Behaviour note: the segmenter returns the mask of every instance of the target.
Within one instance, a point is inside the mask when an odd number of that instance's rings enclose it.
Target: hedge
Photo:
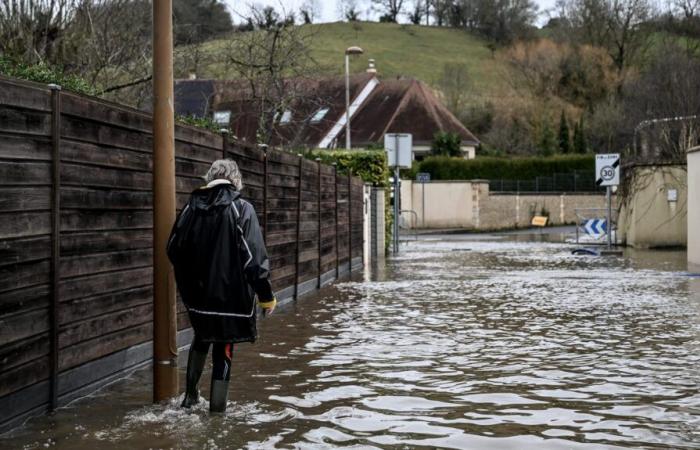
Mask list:
[[[470,160],[440,156],[429,157],[420,162],[414,164],[411,170],[405,172],[404,176],[414,180],[416,172],[429,172],[432,180],[454,180],[495,179],[516,180],[533,179],[539,176],[550,176],[555,173],[571,173],[575,171],[593,172],[595,168],[595,155],[559,155],[548,157],[515,157],[511,158],[491,157],[479,157]]]

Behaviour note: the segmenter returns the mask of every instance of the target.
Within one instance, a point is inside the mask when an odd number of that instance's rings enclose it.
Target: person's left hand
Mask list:
[[[260,301],[259,304],[262,309],[263,313],[263,316],[266,316],[272,314],[276,307],[277,302],[275,297],[271,300],[267,301]]]

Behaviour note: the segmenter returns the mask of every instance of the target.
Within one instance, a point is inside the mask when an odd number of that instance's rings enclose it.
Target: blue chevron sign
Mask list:
[[[583,227],[587,234],[594,236],[599,236],[603,234],[606,234],[607,230],[607,223],[605,219],[590,219],[583,222]]]

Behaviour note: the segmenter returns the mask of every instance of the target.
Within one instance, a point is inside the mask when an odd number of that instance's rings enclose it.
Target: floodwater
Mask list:
[[[402,244],[402,253],[368,281],[351,281],[327,288],[262,320],[259,343],[236,347],[228,411],[224,416],[209,416],[204,400],[190,412],[178,408],[178,399],[162,405],[150,405],[150,369],[142,370],[48,417],[37,418],[0,439],[0,447],[82,449],[165,448],[227,449],[242,448],[401,448],[516,449],[700,448],[700,279],[687,273],[684,252],[628,252],[622,257],[571,256],[572,246],[549,236],[505,235],[467,239],[447,236]],[[208,397],[208,376],[205,372],[202,392]]]

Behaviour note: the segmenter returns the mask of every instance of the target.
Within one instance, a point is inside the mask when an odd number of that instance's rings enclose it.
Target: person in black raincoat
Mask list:
[[[189,314],[190,321],[194,331],[194,338],[189,352],[185,394],[182,407],[192,407],[199,399],[198,385],[211,344],[213,364],[210,398],[210,412],[223,412],[226,406],[233,348],[233,343],[252,342],[256,339],[256,297],[265,315],[271,313],[276,305],[270,282],[269,262],[256,214],[252,205],[241,197],[242,180],[238,167],[233,160],[216,160],[204,177],[207,185],[193,192],[175,222],[168,244],[168,255],[173,265],[178,289]]]

